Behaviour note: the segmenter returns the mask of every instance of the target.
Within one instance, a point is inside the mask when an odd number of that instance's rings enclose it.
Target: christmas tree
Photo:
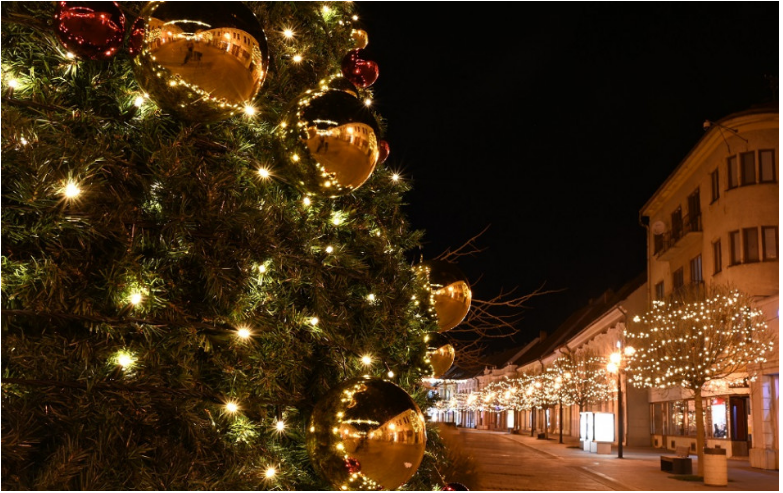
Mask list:
[[[372,110],[372,87],[379,69],[362,49],[368,41],[355,5],[349,2],[152,2],[2,2],[2,484],[4,489],[164,489],[195,490],[387,488],[430,489],[439,484],[440,443],[419,412],[429,404],[422,377],[430,375],[425,337],[438,329],[428,280],[417,274],[412,253],[423,233],[412,229],[401,208],[408,185],[384,160],[389,148],[381,138],[385,122]],[[368,419],[345,418],[359,408]]]

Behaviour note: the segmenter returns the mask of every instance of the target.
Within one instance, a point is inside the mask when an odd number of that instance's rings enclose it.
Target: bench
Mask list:
[[[689,457],[690,453],[689,447],[685,446],[677,446],[675,449],[675,456],[660,456],[661,471],[670,472],[674,474],[692,474],[692,459]]]

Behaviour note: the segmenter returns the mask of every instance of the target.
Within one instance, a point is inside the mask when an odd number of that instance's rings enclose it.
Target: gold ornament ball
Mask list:
[[[354,43],[354,49],[363,49],[367,47],[369,43],[368,36],[367,32],[363,30],[359,29],[355,29],[351,31],[351,37]]]
[[[259,91],[266,77],[269,63],[269,53],[265,33],[254,13],[241,2],[153,2],[146,3],[131,30],[129,50],[134,56],[133,65],[135,77],[140,87],[164,110],[188,122],[216,122],[246,111]]]
[[[284,170],[293,184],[305,193],[326,197],[335,197],[347,194],[357,189],[370,177],[378,162],[380,155],[379,140],[380,130],[373,114],[361,100],[357,98],[352,85],[345,83],[344,89],[334,80],[314,90],[308,90],[292,103],[278,129],[278,135],[282,148],[283,158],[286,163]]]
[[[306,443],[308,453],[315,470],[337,490],[393,490],[405,484],[416,472],[423,458],[426,446],[426,433],[424,416],[417,405],[403,389],[392,383],[378,378],[365,376],[348,380],[332,389],[317,403],[309,421]]]
[[[450,369],[454,362],[455,358],[455,350],[453,346],[449,344],[447,344],[427,353],[433,370],[432,378],[440,378]]]
[[[429,283],[431,292],[431,300],[437,316],[440,332],[451,330],[462,322],[469,311],[472,298],[472,292],[465,276],[455,265],[444,261],[425,261],[418,266],[419,271]]]

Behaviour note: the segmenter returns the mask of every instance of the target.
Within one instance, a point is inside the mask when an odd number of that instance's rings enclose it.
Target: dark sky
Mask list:
[[[645,233],[637,213],[703,134],[703,123],[778,97],[769,80],[778,76],[778,2],[617,3],[439,2],[357,2],[363,28],[369,33],[369,50],[380,64],[380,77],[374,86],[377,110],[388,120],[389,163],[413,181],[414,190],[407,195],[407,213],[415,228],[426,230],[424,259],[456,246],[490,226],[478,243],[488,251],[474,258],[461,260],[460,266],[474,282],[474,297],[487,300],[503,288],[529,292],[541,285],[564,292],[535,298],[520,327],[519,343],[542,330],[551,332],[573,311],[608,288],[616,289],[646,269]]]

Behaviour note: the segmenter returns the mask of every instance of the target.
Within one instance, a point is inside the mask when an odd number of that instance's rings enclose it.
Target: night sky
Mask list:
[[[778,2],[721,2],[673,3],[359,2],[360,26],[369,33],[369,51],[380,64],[380,77],[374,86],[377,110],[388,122],[389,164],[413,182],[413,191],[406,195],[406,211],[415,228],[426,230],[423,256],[430,259],[449,247],[456,247],[488,226],[478,244],[488,251],[458,264],[473,282],[474,297],[488,300],[502,288],[529,292],[540,286],[564,291],[531,300],[516,341],[523,343],[543,329],[551,333],[569,314],[609,288],[616,289],[646,269],[645,231],[639,223],[639,210],[703,135],[703,123],[777,98],[778,54]]]

